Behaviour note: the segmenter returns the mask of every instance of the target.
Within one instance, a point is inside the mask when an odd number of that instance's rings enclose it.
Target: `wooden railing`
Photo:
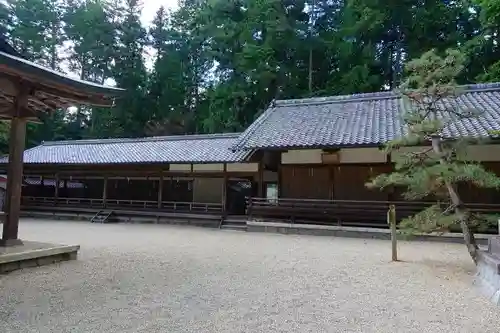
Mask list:
[[[26,197],[22,197],[22,205],[31,206],[35,206],[39,205],[44,206],[57,206],[80,207],[103,208],[103,199],[73,198],[64,198],[44,197],[28,197],[24,196]]]
[[[156,210],[161,211],[187,212],[192,213],[218,213],[222,212],[223,205],[219,203],[179,202],[167,201],[162,201],[161,208],[158,205],[158,201],[138,200],[106,199],[106,202],[102,199],[74,198],[35,197],[25,197],[22,197],[22,205],[28,207],[44,206],[67,207],[92,208],[101,209],[105,208],[120,209]]]
[[[287,199],[283,199],[247,198],[247,214],[251,219],[256,218],[271,218],[284,219],[288,220],[292,223],[303,221],[312,221],[324,224],[347,225],[386,226],[386,215],[390,203],[396,206],[397,217],[398,221],[416,213],[433,204],[429,202],[393,201],[365,201],[343,200]],[[500,213],[500,204],[469,204],[467,205],[473,212],[488,213]]]

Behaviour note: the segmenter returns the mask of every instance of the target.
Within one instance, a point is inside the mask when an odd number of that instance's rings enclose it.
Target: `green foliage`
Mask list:
[[[481,116],[481,110],[469,110],[460,103],[460,90],[456,87],[455,79],[463,69],[464,57],[458,50],[447,50],[443,56],[432,50],[423,54],[420,58],[410,61],[406,67],[408,74],[401,88],[403,116],[407,131],[405,136],[387,144],[386,151],[395,157],[395,171],[389,174],[382,174],[373,179],[367,186],[380,189],[395,188],[403,189],[403,198],[407,200],[419,200],[436,201],[437,203],[415,215],[403,220],[400,226],[405,232],[443,232],[458,224],[460,219],[467,218],[467,225],[477,227],[488,218],[469,213],[460,199],[458,189],[462,184],[469,184],[481,188],[500,188],[500,179],[495,174],[484,169],[481,164],[467,159],[466,152],[468,146],[478,142],[466,138],[462,140],[448,140],[442,135],[447,126],[457,121],[469,120]],[[401,150],[406,146],[418,146],[417,151],[407,152]]]

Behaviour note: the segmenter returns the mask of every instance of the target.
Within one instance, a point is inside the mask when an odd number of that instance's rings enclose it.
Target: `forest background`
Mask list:
[[[160,8],[151,24],[144,26],[140,21],[142,4],[137,0],[0,0],[0,33],[27,59],[78,78],[102,84],[116,85],[127,90],[127,94],[111,109],[81,107],[58,111],[44,119],[42,124],[29,124],[27,147],[51,140],[123,137],[243,131],[274,99],[298,98],[390,90],[397,87],[404,77],[404,63],[433,48],[442,51],[450,47],[459,49],[467,58],[466,69],[457,80],[461,84],[500,81],[500,0],[467,0],[461,1],[425,0],[181,0],[175,10]],[[7,152],[8,123],[0,123],[0,152]]]

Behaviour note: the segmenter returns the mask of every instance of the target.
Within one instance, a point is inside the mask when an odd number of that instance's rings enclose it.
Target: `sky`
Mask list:
[[[152,21],[155,15],[157,10],[163,5],[166,9],[174,9],[178,7],[178,0],[142,0],[143,4],[143,7],[141,21],[144,26],[148,26]]]

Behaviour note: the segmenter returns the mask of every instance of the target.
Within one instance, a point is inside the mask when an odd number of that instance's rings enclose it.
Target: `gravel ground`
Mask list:
[[[22,270],[0,277],[0,332],[163,332],[214,332],[218,333],[259,332],[384,332],[454,332],[499,332],[500,310],[481,297],[471,285],[473,267],[464,247],[456,244],[424,243],[401,243],[400,256],[405,262],[390,263],[390,243],[386,241],[307,236],[289,236],[273,234],[260,234],[158,225],[95,225],[83,222],[23,220],[21,224],[21,235],[24,239],[72,244],[79,243],[82,247],[79,260],[39,268]]]

